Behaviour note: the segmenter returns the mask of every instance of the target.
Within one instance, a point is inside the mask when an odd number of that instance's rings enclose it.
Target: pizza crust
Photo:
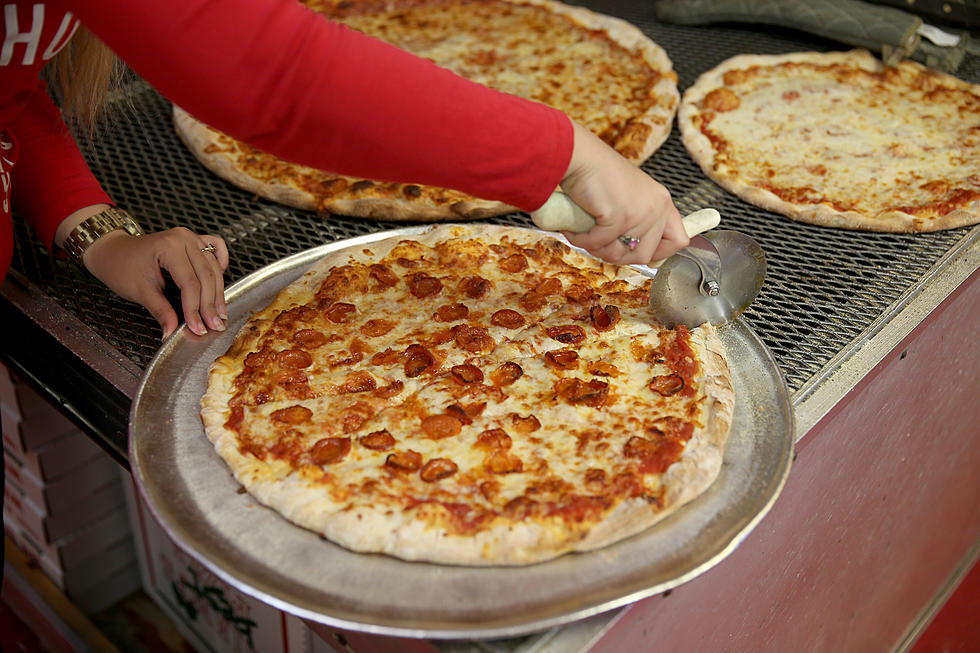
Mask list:
[[[595,260],[533,230],[484,224],[480,225],[443,225],[409,237],[400,236],[331,252],[278,294],[269,306],[250,317],[226,354],[214,361],[208,371],[207,389],[201,401],[201,417],[207,436],[234,476],[257,500],[291,521],[353,551],[385,553],[402,559],[475,566],[535,564],[570,552],[591,551],[639,533],[674,513],[706,490],[719,474],[734,407],[734,392],[723,346],[710,323],[691,331],[691,346],[699,357],[699,386],[705,395],[700,419],[680,458],[663,473],[661,491],[655,507],[645,498],[625,499],[587,529],[572,528],[560,518],[510,521],[502,518],[475,533],[460,536],[420,518],[419,512],[443,509],[424,503],[415,508],[394,511],[385,505],[340,502],[282,459],[261,460],[243,451],[236,432],[227,426],[230,415],[229,400],[235,393],[234,381],[244,367],[244,359],[274,323],[279,313],[312,300],[324,277],[332,268],[356,261],[370,263],[382,259],[406,238],[430,246],[451,236],[481,239],[488,244],[511,242],[529,246],[541,242],[553,243],[570,263],[603,271],[611,278],[635,279],[634,270]]]
[[[500,202],[484,200],[453,191],[454,200],[439,205],[423,201],[411,202],[385,197],[366,197],[331,200],[328,207],[321,206],[314,195],[274,179],[266,181],[247,174],[238,168],[234,153],[219,145],[221,133],[198,120],[181,108],[174,105],[172,115],[176,133],[184,144],[205,167],[220,178],[242,189],[269,200],[301,210],[323,213],[327,211],[342,215],[399,222],[406,221],[422,221],[435,222],[451,220],[478,219],[500,215],[516,211],[516,207]],[[334,174],[350,183],[357,183],[357,179]],[[302,166],[295,166],[301,170],[313,170]]]
[[[865,49],[843,52],[802,52],[779,55],[737,55],[704,73],[684,92],[677,116],[682,141],[691,157],[709,178],[747,202],[797,221],[833,228],[900,233],[928,232],[955,228],[980,222],[980,199],[936,217],[924,218],[900,210],[862,211],[838,208],[830,202],[808,203],[788,201],[760,185],[742,171],[717,162],[718,150],[698,126],[702,113],[701,104],[710,92],[725,86],[725,75],[732,72],[787,63],[826,65],[841,64],[856,70],[879,73],[887,68],[883,63]],[[906,61],[893,69],[909,76],[925,76],[949,87],[964,90],[980,98],[980,87],[928,69],[916,62]],[[800,141],[780,140],[780,134],[772,135],[746,132],[745,137],[751,140],[768,139],[772,150],[801,146]],[[846,199],[861,190],[842,185],[816,189],[826,192],[830,200],[840,196]],[[802,168],[814,162],[812,155],[803,154],[793,164]],[[806,107],[802,107],[796,115],[807,121]],[[980,176],[974,186],[980,190]]]

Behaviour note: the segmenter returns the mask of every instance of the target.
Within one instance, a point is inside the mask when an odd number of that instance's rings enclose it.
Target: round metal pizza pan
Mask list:
[[[411,227],[332,243],[291,256],[248,276],[228,289],[228,330],[199,338],[183,327],[165,343],[147,369],[132,407],[130,425],[130,464],[140,493],[165,531],[186,552],[230,585],[278,609],[333,627],[378,634],[423,638],[483,639],[522,635],[596,615],[672,588],[708,570],[731,553],[774,504],[789,472],[793,450],[793,412],[784,379],[766,346],[740,319],[718,329],[728,350],[736,396],[734,418],[720,476],[708,491],[673,515],[639,535],[597,551],[566,555],[550,562],[525,567],[473,568],[403,561],[383,555],[352,553],[292,524],[242,491],[207,439],[198,414],[209,364],[226,350],[248,317],[269,303],[276,293],[328,252],[396,235],[418,233],[428,227]]]

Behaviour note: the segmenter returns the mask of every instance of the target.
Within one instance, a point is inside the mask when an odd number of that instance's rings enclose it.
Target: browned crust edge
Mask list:
[[[759,65],[771,65],[788,62],[830,64],[845,63],[872,72],[879,72],[885,65],[867,50],[857,49],[843,52],[801,52],[778,55],[759,55],[751,54],[734,56],[701,75],[683,94],[677,116],[682,141],[689,154],[707,176],[720,186],[744,200],[765,210],[774,212],[796,221],[834,228],[887,233],[922,233],[945,230],[980,223],[980,201],[974,202],[969,210],[957,209],[937,219],[924,220],[908,213],[891,211],[872,217],[853,211],[839,211],[827,205],[802,205],[791,203],[764,189],[748,184],[730,169],[716,170],[713,164],[716,151],[710,142],[696,126],[693,119],[700,113],[698,105],[708,92],[723,85],[722,78],[727,71]],[[951,76],[946,77],[980,94],[980,86],[969,84]],[[927,70],[924,66],[912,61],[905,61],[899,64],[917,70]]]

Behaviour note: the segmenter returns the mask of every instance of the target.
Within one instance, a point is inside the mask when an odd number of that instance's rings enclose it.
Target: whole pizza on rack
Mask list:
[[[404,559],[467,565],[523,565],[608,545],[644,530],[704,492],[719,474],[735,402],[725,350],[711,326],[667,328],[653,321],[648,304],[649,280],[632,270],[596,260],[541,232],[513,227],[456,224],[436,226],[331,251],[245,323],[228,351],[212,364],[200,410],[206,433],[239,482],[255,497],[293,522],[353,551],[384,553]]]
[[[749,202],[798,221],[839,228],[886,232],[923,232],[947,229],[980,222],[980,87],[910,61],[887,67],[866,50],[824,53],[807,52],[778,55],[739,55],[703,74],[684,93],[677,117],[684,145],[706,174],[720,185]]]
[[[662,48],[624,20],[549,0],[405,0],[381,3],[358,0],[305,0],[304,4],[334,20],[430,60],[469,79],[504,92],[548,104],[594,132],[633,163],[640,165],[667,139],[680,100],[672,64]],[[299,209],[392,220],[432,221],[480,218],[515,211],[504,203],[479,199],[457,191],[414,184],[357,179],[282,161],[208,127],[180,108],[174,107],[175,128],[183,141],[205,166],[222,178],[260,196]]]

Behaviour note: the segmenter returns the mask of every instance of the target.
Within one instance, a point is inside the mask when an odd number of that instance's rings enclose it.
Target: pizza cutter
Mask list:
[[[679,323],[694,328],[705,322],[718,326],[735,318],[753,302],[760,292],[766,274],[766,262],[763,250],[754,239],[736,231],[718,230],[702,235],[720,224],[720,214],[714,209],[702,209],[682,218],[691,243],[666,260],[654,262],[648,265],[630,265],[644,276],[652,278],[650,305],[657,319],[670,328]],[[595,225],[595,219],[566,195],[556,191],[542,207],[530,214],[535,226],[548,231],[585,232]]]

